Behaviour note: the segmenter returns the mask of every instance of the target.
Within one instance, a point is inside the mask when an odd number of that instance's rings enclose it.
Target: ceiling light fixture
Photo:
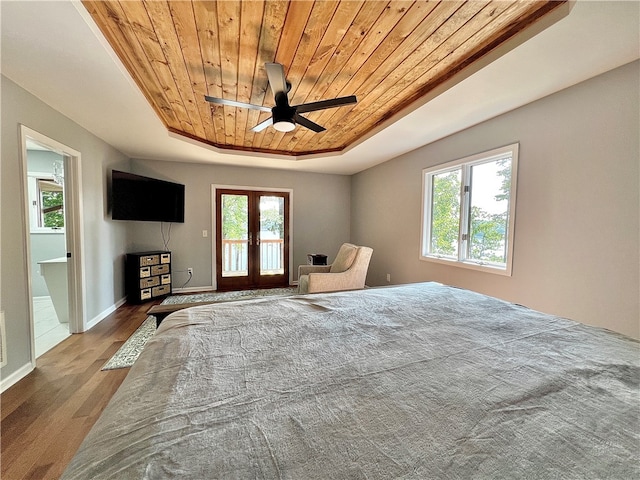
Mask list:
[[[295,125],[292,121],[282,120],[273,124],[273,127],[277,130],[281,132],[289,132],[295,129]]]
[[[53,164],[53,179],[55,183],[59,185],[63,185],[64,183],[64,165],[62,161],[54,161]]]

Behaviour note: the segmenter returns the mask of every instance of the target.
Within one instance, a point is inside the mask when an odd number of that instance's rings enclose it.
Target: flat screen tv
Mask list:
[[[112,170],[112,219],[120,220],[154,221],[180,223],[184,223],[184,209],[185,185],[179,184],[120,171]]]

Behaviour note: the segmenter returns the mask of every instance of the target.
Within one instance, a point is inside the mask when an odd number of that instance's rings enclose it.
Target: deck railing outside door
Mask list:
[[[247,263],[248,255],[248,240],[223,240],[222,258],[223,262],[223,276],[242,276],[248,274],[248,267]],[[260,240],[260,260],[261,258],[260,270],[262,275],[276,274],[280,274],[284,273],[283,261],[284,247],[284,241],[281,239]]]

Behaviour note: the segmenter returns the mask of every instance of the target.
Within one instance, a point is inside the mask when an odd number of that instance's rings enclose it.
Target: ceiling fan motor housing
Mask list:
[[[279,106],[275,105],[277,106],[272,107],[272,112],[273,120],[274,124],[281,121],[286,121],[294,123],[295,108],[288,106]]]

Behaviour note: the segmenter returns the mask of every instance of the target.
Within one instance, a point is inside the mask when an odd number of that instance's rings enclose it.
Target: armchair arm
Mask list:
[[[298,272],[298,279],[303,275],[307,275],[311,273],[327,273],[330,271],[331,265],[299,265]]]

